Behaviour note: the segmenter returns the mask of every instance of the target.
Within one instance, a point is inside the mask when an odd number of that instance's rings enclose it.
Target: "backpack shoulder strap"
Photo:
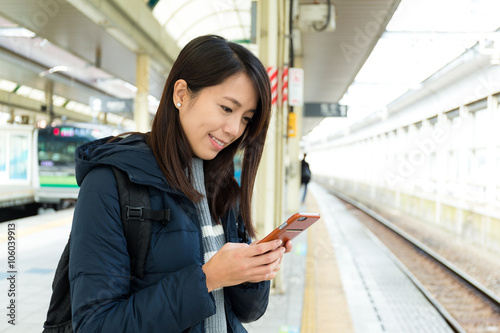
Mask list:
[[[127,241],[127,248],[130,259],[130,269],[131,275],[140,278],[144,278],[144,268],[151,238],[151,228],[153,220],[165,223],[170,220],[170,209],[158,210],[152,210],[150,202],[148,186],[135,183],[131,181],[125,172],[114,167],[112,169],[116,179],[120,202],[120,210],[122,223],[125,237]]]

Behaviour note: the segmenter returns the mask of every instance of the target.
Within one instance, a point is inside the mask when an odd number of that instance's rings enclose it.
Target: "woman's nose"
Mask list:
[[[240,127],[242,123],[240,117],[236,115],[234,115],[230,117],[229,116],[225,124],[224,131],[229,134],[233,138],[238,136],[240,129]]]

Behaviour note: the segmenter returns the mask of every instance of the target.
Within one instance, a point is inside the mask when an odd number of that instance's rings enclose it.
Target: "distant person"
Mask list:
[[[303,160],[301,162],[301,185],[303,185],[304,186],[303,195],[301,202],[304,203],[306,198],[308,182],[309,184],[311,177],[311,173],[309,165],[306,161],[306,158],[307,154],[304,154]]]
[[[269,79],[264,66],[248,49],[217,36],[201,36],[189,42],[180,53],[169,74],[150,133],[136,133],[94,141],[79,147],[76,156],[76,175],[81,189],[76,205],[71,233],[69,268],[73,328],[75,332],[183,332],[200,333],[247,332],[241,323],[255,321],[263,315],[268,304],[270,281],[278,272],[283,254],[292,250],[291,242],[272,241],[260,244],[250,243],[249,237],[239,237],[238,229],[245,229],[248,236],[254,237],[256,233],[252,221],[251,199],[258,166],[260,161],[271,116],[271,93]],[[121,220],[118,190],[111,166],[125,171],[132,182],[148,185],[153,210],[170,209],[169,223],[153,223],[150,245],[144,268],[144,278],[131,278],[130,261]],[[234,156],[243,148],[243,155],[240,187],[234,177]]]

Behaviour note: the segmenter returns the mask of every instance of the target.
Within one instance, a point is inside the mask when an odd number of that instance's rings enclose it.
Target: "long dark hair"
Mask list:
[[[209,35],[195,38],[183,48],[169,73],[160,103],[147,140],[168,183],[185,194],[191,201],[199,201],[202,195],[195,190],[184,170],[188,169],[191,176],[190,164],[193,156],[187,139],[180,123],[178,111],[173,102],[174,85],[177,80],[182,79],[187,82],[189,93],[194,97],[204,88],[220,84],[233,75],[244,72],[253,83],[259,99],[255,114],[240,138],[224,149],[213,159],[204,161],[205,187],[212,216],[217,221],[240,199],[240,211],[247,230],[251,237],[255,237],[255,230],[252,223],[251,208],[252,194],[258,166],[260,162],[271,114],[271,94],[270,83],[266,70],[258,58],[243,46],[230,42],[219,36]],[[234,156],[240,149],[244,150],[240,187],[234,177]]]

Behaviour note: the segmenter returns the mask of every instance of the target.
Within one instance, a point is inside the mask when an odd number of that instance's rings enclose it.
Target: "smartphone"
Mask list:
[[[293,215],[285,222],[262,239],[258,243],[266,242],[277,239],[281,239],[283,242],[283,244],[299,235],[303,231],[305,230],[319,219],[321,215],[314,213],[297,213]]]

